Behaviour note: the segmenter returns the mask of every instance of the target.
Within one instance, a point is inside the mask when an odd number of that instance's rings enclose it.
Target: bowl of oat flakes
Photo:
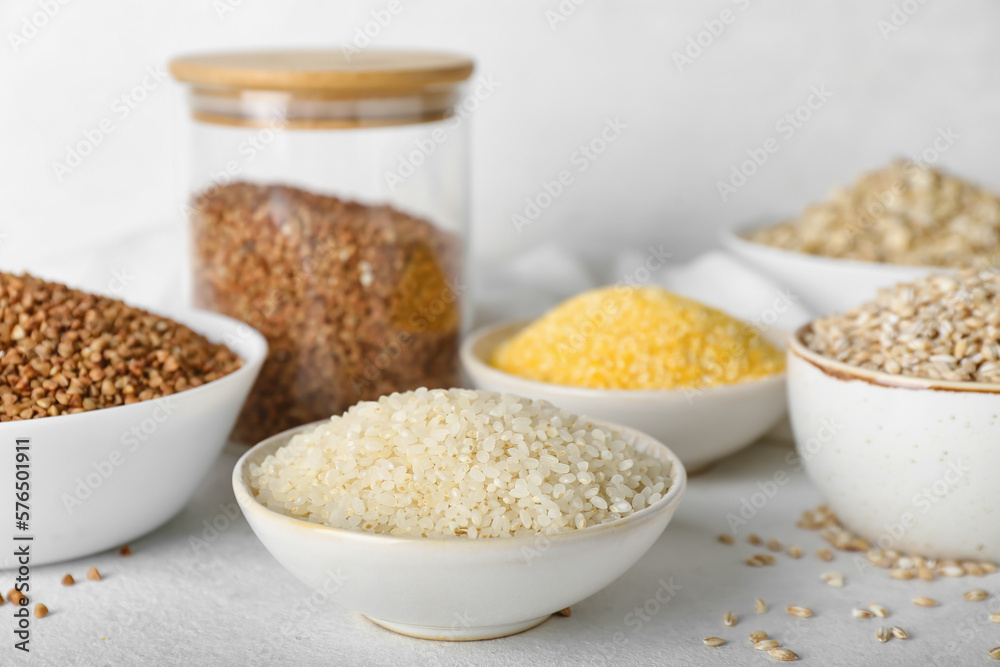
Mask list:
[[[906,160],[897,160],[885,168],[863,174],[850,188],[835,187],[826,200],[809,205],[800,215],[791,220],[723,233],[721,241],[728,250],[803,298],[805,304],[821,315],[845,310],[871,298],[877,289],[918,278],[930,273],[995,265],[1000,255],[1000,198],[988,190],[935,169]]]
[[[795,333],[788,350],[789,411],[799,455],[810,477],[844,525],[879,549],[922,554],[931,558],[994,560],[1000,558],[1000,528],[995,509],[1000,506],[1000,488],[995,478],[1000,459],[1000,273],[988,270],[968,270],[953,274],[936,274],[880,291],[874,300],[844,312],[814,320]]]
[[[108,298],[30,276],[0,273],[0,437],[7,447],[7,469],[0,477],[0,495],[18,503],[18,534],[31,536],[31,564],[39,565],[71,559],[118,546],[151,531],[167,521],[186,504],[219,455],[266,354],[267,345],[260,333],[229,317],[195,310],[178,313],[173,319]],[[0,557],[0,569],[18,565],[13,548]]]

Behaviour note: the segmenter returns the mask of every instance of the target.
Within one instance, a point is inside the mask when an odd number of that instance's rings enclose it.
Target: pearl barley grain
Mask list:
[[[1000,232],[1000,198],[991,192],[947,173],[907,160],[898,160],[879,170],[863,173],[852,186],[834,188],[828,199],[809,205],[797,219],[756,230],[750,236],[751,240],[767,245],[810,254],[892,264],[957,267],[972,266],[979,262],[992,265]]]
[[[827,358],[856,367],[896,375],[946,381],[1000,383],[1000,365],[997,361],[998,345],[996,335],[997,314],[1000,307],[1000,273],[990,270],[966,270],[955,274],[931,275],[879,291],[875,299],[844,312],[816,319],[801,338],[810,350]],[[970,562],[963,566],[956,563],[947,564],[946,576],[981,575],[985,572],[980,564]],[[898,578],[909,578],[910,564],[898,566]],[[953,323],[951,331],[942,331],[939,323]]]

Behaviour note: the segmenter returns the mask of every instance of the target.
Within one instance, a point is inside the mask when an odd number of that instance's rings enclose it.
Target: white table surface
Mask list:
[[[399,636],[336,604],[334,599],[310,603],[311,592],[284,570],[260,545],[241,516],[227,517],[235,509],[229,474],[242,448],[229,445],[191,503],[167,525],[132,544],[133,555],[125,559],[112,552],[57,565],[33,568],[34,600],[47,604],[51,615],[33,622],[32,654],[15,654],[11,632],[3,632],[0,663],[70,666],[137,665],[762,665],[776,662],[749,646],[748,633],[761,628],[799,653],[801,665],[989,665],[987,650],[1000,644],[1000,625],[987,622],[987,611],[1000,612],[1000,575],[922,582],[890,580],[883,569],[859,573],[846,553],[838,553],[835,563],[822,563],[814,554],[823,544],[818,535],[794,526],[800,511],[818,504],[819,498],[804,476],[784,461],[790,449],[776,442],[761,442],[694,478],[671,525],[646,556],[618,582],[573,607],[571,618],[554,617],[535,629],[504,639],[462,643],[428,641]],[[718,544],[715,536],[727,530],[726,513],[738,513],[742,502],[781,469],[792,477],[740,531],[736,546]],[[760,550],[745,543],[749,532],[800,544],[808,553],[800,561],[778,554],[776,566],[750,569],[742,560]],[[891,611],[888,619],[856,620],[850,608],[878,601]],[[900,625],[913,638],[878,644],[874,634],[879,625]],[[839,590],[824,585],[819,574],[831,569],[847,573],[847,585]],[[783,611],[789,603],[812,607],[816,617],[798,621]],[[960,594],[972,587],[984,587],[993,595],[987,602],[965,602]],[[923,594],[938,598],[940,606],[929,610],[912,605],[911,597]],[[701,639],[715,634],[730,642],[721,648],[704,647]],[[673,597],[661,605],[654,597],[664,584],[675,587]],[[770,612],[755,616],[752,603],[758,596],[769,602]],[[720,618],[729,609],[740,615],[736,627],[724,627]],[[4,629],[13,627],[11,604],[0,606]],[[91,583],[84,575],[95,564],[105,580]],[[58,582],[68,571],[79,581],[68,589]],[[206,528],[213,520],[226,529],[216,535]],[[9,587],[9,574],[3,573],[4,591]]]

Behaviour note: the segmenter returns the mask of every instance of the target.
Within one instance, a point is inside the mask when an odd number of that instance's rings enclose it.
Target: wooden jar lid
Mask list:
[[[370,50],[291,50],[287,51],[256,51],[190,55],[176,58],[170,64],[170,72],[177,80],[204,88],[285,91],[324,91],[378,96],[464,82],[471,75],[474,65],[470,58],[454,54],[419,51]]]

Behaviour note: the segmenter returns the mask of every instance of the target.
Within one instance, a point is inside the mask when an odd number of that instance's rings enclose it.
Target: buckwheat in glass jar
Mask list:
[[[244,442],[255,442],[275,432],[341,412],[358,401],[422,386],[443,387],[458,384],[457,350],[464,317],[463,241],[466,222],[466,130],[473,105],[463,100],[461,88],[473,69],[470,59],[446,54],[371,51],[236,53],[177,58],[171,65],[173,76],[190,85],[190,104],[194,120],[194,188],[189,204],[194,304],[241,319],[261,331],[269,339],[270,353],[233,435]]]

